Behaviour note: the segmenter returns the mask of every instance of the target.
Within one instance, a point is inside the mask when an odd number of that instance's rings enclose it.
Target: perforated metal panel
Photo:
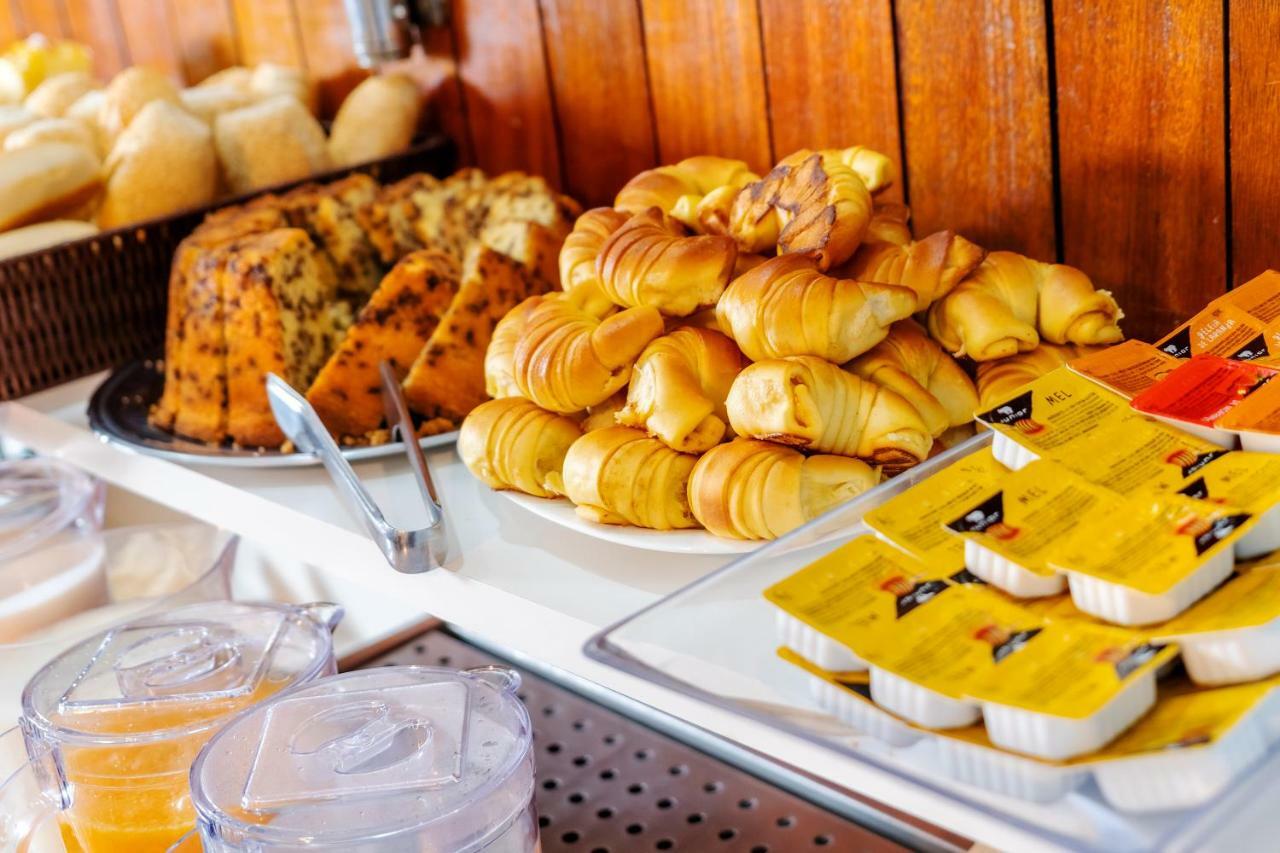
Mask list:
[[[533,675],[525,673],[520,697],[527,705],[534,725],[538,777],[537,800],[544,852],[627,853],[631,851],[717,851],[751,853],[836,850],[845,851],[884,851],[905,849],[891,841]],[[366,666],[410,664],[463,668],[495,663],[493,656],[437,629],[369,662]]]

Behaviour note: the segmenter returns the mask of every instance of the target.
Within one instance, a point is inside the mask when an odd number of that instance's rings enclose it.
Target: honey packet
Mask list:
[[[1087,480],[1124,496],[1176,491],[1205,466],[1230,451],[1200,437],[1141,417],[1104,428],[1080,443],[1075,453],[1059,461],[1061,465]]]

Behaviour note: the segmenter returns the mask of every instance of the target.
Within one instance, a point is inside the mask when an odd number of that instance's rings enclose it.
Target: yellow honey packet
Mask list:
[[[1162,624],[1147,627],[1145,633],[1160,639],[1176,639],[1184,636],[1242,629],[1260,626],[1280,618],[1280,568],[1254,568],[1235,573],[1211,593],[1174,618]]]
[[[1280,457],[1272,454],[1243,451],[1236,451],[1223,454],[1209,462],[1179,489],[1179,493],[1195,499],[1246,510],[1257,517],[1280,504]]]
[[[1050,564],[1059,571],[1080,573],[1151,595],[1162,595],[1194,573],[1223,549],[1231,547],[1254,523],[1254,516],[1238,508],[1218,506],[1174,494],[1125,500],[1112,516],[1081,526],[1069,540],[1050,557]]]
[[[1079,357],[1068,362],[1068,369],[1095,382],[1127,399],[1131,399],[1139,393],[1157,382],[1178,366],[1179,360],[1150,344],[1134,339],[1129,339],[1119,344]]]
[[[886,631],[951,588],[946,578],[952,571],[949,567],[927,564],[870,535],[863,535],[849,542],[764,590],[766,600],[812,628],[846,645],[860,656],[875,635]]]
[[[1035,574],[1047,577],[1057,573],[1049,566],[1048,558],[1079,525],[1107,522],[1120,502],[1112,492],[1091,483],[1055,462],[1041,459],[1007,475],[972,505],[945,523],[946,529]]]
[[[1136,419],[1114,424],[1098,431],[1078,444],[1076,452],[1059,460],[1062,465],[1091,482],[1125,496],[1178,490],[1202,468],[1229,452],[1219,446],[1191,434],[1144,419]]]
[[[948,533],[942,525],[962,509],[971,505],[976,498],[1010,471],[996,461],[989,447],[962,458],[891,499],[865,515],[863,521],[873,530],[913,556],[933,565],[948,566],[958,571],[964,567],[963,543]]]
[[[1016,394],[987,411],[975,414],[978,420],[1042,457],[1062,460],[1074,454],[1079,443],[1098,431],[1141,418],[1130,409],[1126,399],[1071,371],[1063,366],[1037,379]]]
[[[970,687],[1006,658],[1014,654],[1043,629],[1045,623],[1028,611],[981,586],[959,586],[938,597],[910,623],[898,623],[889,630],[875,634],[859,654],[870,664],[923,687],[953,698],[966,698]]]
[[[1097,713],[1134,679],[1164,664],[1177,654],[1177,646],[1153,643],[1135,636],[1131,632],[1103,627],[1050,622],[1013,653],[1005,656],[1000,663],[969,683],[968,698],[1070,719],[1081,719]]]
[[[1080,610],[1068,592],[1060,595],[1033,599],[1018,600],[1019,605],[1046,622],[1059,622],[1068,624],[1101,625],[1117,631],[1125,631],[1136,637],[1151,637],[1150,631],[1145,628],[1139,629],[1126,626],[1113,625]]]

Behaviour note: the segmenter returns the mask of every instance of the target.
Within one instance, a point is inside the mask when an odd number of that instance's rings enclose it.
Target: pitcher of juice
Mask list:
[[[75,646],[52,660],[30,680],[23,692],[21,725],[29,761],[25,776],[14,777],[12,790],[0,789],[0,803],[38,800],[48,812],[48,820],[31,819],[29,832],[47,848],[52,824],[66,853],[147,853],[164,851],[195,825],[187,776],[199,750],[231,716],[279,692],[335,672],[331,632],[341,617],[340,607],[322,604],[301,606],[215,602],[184,607],[116,626]],[[38,851],[29,844],[14,849]]]
[[[328,678],[275,697],[236,717],[204,747],[191,770],[191,784],[199,837],[179,848],[214,853],[261,851],[341,851],[347,853],[534,853],[539,847],[530,720],[517,695],[519,674],[499,666],[460,671],[406,666],[377,668]]]

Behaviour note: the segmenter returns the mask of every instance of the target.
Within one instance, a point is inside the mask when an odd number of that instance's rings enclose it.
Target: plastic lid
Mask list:
[[[94,481],[86,474],[63,463],[47,459],[28,459],[0,463],[0,568],[7,561],[41,546],[45,542],[82,518],[86,513],[97,490]]]
[[[191,789],[202,833],[232,846],[353,843],[380,840],[402,845],[417,835],[430,838],[429,850],[477,851],[502,834],[529,805],[534,791],[530,719],[515,695],[520,679],[514,671],[499,667],[457,671],[420,667],[387,667],[325,679],[250,709],[233,720],[208,743],[192,767]]]
[[[232,712],[288,686],[320,676],[332,668],[331,628],[341,613],[328,604],[299,607],[219,601],[193,605],[119,625],[82,642],[50,661],[28,682],[22,697],[24,724],[50,743],[117,744],[161,740],[207,729]]]

